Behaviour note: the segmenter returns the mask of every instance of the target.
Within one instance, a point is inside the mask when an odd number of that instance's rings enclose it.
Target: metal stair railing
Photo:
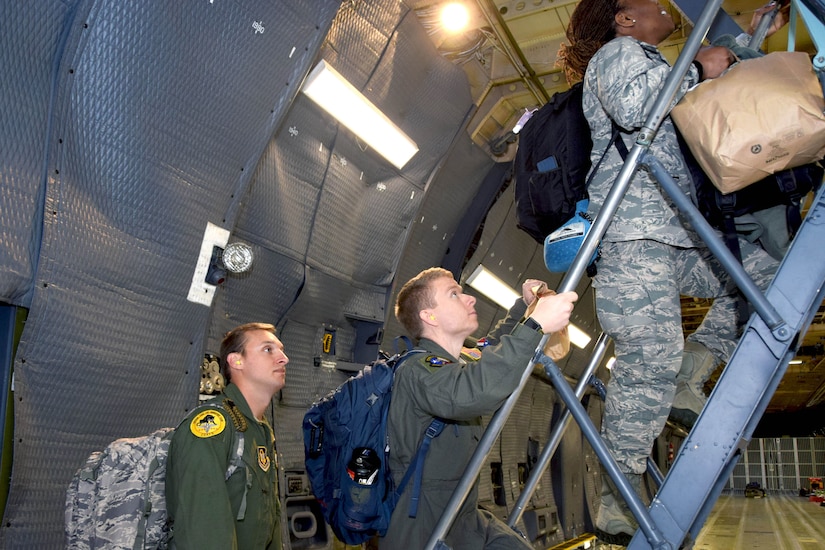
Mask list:
[[[558,289],[559,293],[573,290],[585,272],[587,264],[595,251],[628,187],[643,152],[648,149],[656,131],[667,114],[680,83],[721,6],[722,0],[711,0],[706,5],[652,108],[651,113],[638,135],[637,142],[629,153],[615,182],[569,270],[565,275]],[[539,343],[532,358],[526,367],[517,388],[493,416],[450,499],[425,546],[425,550],[449,550],[444,538],[473,485],[491,449],[524,388],[535,365],[543,355],[542,350],[549,335],[545,335]],[[646,533],[656,546],[666,550],[640,498],[633,491],[627,480],[617,467],[582,406],[554,363],[550,361],[544,365],[546,373],[604,465],[607,461],[606,468]]]
[[[825,238],[825,185],[822,185],[765,295],[745,293],[756,309],[694,427],[682,445],[674,463],[661,485],[649,508],[650,516],[671,545],[692,544],[710,513],[784,375],[802,336],[825,298],[825,259],[821,244]],[[657,159],[645,154],[640,162],[646,164],[680,209],[687,214],[712,251],[734,277],[741,272],[740,266],[731,266],[731,260],[719,240],[706,235],[708,224],[679,190]],[[825,93],[825,57],[820,46],[825,39],[825,4],[818,0],[793,0],[788,51],[792,51],[797,9],[819,49],[812,61]],[[633,550],[651,548],[650,541],[637,532],[627,549]]]
[[[799,342],[798,336],[805,333],[825,296],[825,262],[821,245],[825,237],[825,184],[818,192],[810,209],[766,293],[766,299],[779,310],[785,322],[783,326],[787,337],[780,337],[759,315],[753,315],[695,425],[684,442],[649,509],[651,517],[666,539],[676,547],[684,540],[695,540],[759,421],[783,376]],[[638,550],[652,547],[638,532],[627,549]]]
[[[524,387],[536,362],[544,364],[547,375],[639,523],[639,528],[628,549],[654,548],[658,550],[672,550],[679,547],[687,536],[695,537],[707,517],[736,461],[778,384],[793,352],[789,350],[794,337],[809,324],[825,294],[825,261],[806,273],[801,268],[822,257],[820,244],[825,237],[825,187],[821,189],[767,293],[763,294],[719,239],[692,203],[678,204],[685,197],[648,150],[662,121],[667,115],[677,90],[722,4],[722,0],[710,0],[705,6],[653,106],[576,258],[560,284],[558,293],[575,289],[618,207],[638,166],[644,164],[652,170],[663,187],[691,219],[694,226],[756,310],[728,365],[668,474],[664,479],[648,510],[618,467],[583,407],[554,362],[543,357],[542,350],[548,337],[543,337],[525,370],[520,384],[493,417],[426,546],[426,550],[449,550],[444,538]],[[746,368],[748,376],[738,375]]]
[[[514,529],[516,524],[522,516],[527,503],[533,495],[561,440],[564,433],[572,418],[569,410],[565,410],[553,429],[549,438],[530,474],[508,519],[507,525]],[[601,363],[609,343],[609,337],[603,333],[598,338],[588,364],[580,376],[575,392],[576,400],[581,400],[588,385],[592,382],[597,368]],[[547,369],[546,357],[541,360]]]

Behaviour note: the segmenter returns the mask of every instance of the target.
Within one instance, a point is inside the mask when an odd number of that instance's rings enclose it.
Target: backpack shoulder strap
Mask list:
[[[400,483],[394,492],[396,498],[400,497],[412,476],[415,475],[409,513],[409,517],[416,518],[423,474],[423,465],[432,440],[443,431],[446,421],[435,416],[430,423],[412,461]],[[412,343],[407,336],[402,336],[407,345],[407,350],[398,357],[393,366],[394,371],[398,369],[405,360],[414,355],[427,352],[427,350],[412,347]]]
[[[620,136],[621,130],[619,126],[615,123],[616,122],[611,120],[613,130],[610,141],[607,147],[588,177],[585,187],[588,188],[593,178],[597,172],[612,145],[614,144],[623,161],[625,161],[629,153],[629,152],[623,140]]]
[[[156,455],[153,457],[147,470],[146,481],[143,492],[143,503],[144,509],[139,518],[136,533],[135,541],[133,545],[133,550],[142,550],[145,546],[147,524],[152,506],[152,502],[151,497],[153,493],[153,488],[152,479],[155,472],[161,467],[165,468],[169,446],[175,430],[167,428],[163,428],[146,437],[158,438],[157,451]]]
[[[413,490],[411,494],[409,513],[409,518],[416,518],[423,475],[423,465],[432,440],[442,432],[446,423],[443,419],[436,417],[431,422],[426,431],[417,451],[414,459],[408,468],[397,490],[397,494],[401,494],[409,481],[410,477],[414,474]]]

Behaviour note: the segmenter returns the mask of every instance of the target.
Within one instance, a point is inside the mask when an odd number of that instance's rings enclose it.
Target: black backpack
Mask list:
[[[586,177],[591,166],[590,155],[592,144],[590,129],[582,111],[582,83],[578,82],[566,91],[554,94],[550,101],[535,112],[519,132],[518,146],[513,165],[517,226],[542,245],[546,236],[569,220],[575,214],[576,202],[587,197],[586,186]]]
[[[823,178],[824,170],[817,162],[780,171],[733,193],[723,194],[715,187],[696,160],[680,133],[677,132],[680,148],[693,181],[697,205],[698,209],[711,225],[722,231],[726,245],[737,258],[741,262],[735,218],[779,205],[785,205],[785,215],[788,237],[792,239],[801,224],[801,202],[810,191],[817,190]]]

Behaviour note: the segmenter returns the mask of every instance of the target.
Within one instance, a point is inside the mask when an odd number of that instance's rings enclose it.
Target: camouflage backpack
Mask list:
[[[170,531],[165,496],[166,461],[169,447],[175,428],[165,427],[143,437],[117,439],[102,450],[92,453],[73,477],[66,494],[65,526],[66,548],[74,550],[90,550],[99,548],[132,550],[167,549]],[[225,479],[244,466],[242,460],[244,445],[243,433],[233,429],[235,451],[226,473]],[[225,408],[213,401],[208,406]]]

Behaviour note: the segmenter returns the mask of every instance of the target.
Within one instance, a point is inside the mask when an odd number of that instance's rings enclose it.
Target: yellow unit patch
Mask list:
[[[267,448],[262,446],[258,446],[257,449],[258,464],[261,469],[265,472],[269,470],[271,463],[270,458],[268,455]]]
[[[196,436],[200,438],[206,438],[218,435],[223,432],[226,426],[226,421],[223,415],[218,411],[214,409],[208,409],[201,412],[195,416],[190,424],[190,431]]]

